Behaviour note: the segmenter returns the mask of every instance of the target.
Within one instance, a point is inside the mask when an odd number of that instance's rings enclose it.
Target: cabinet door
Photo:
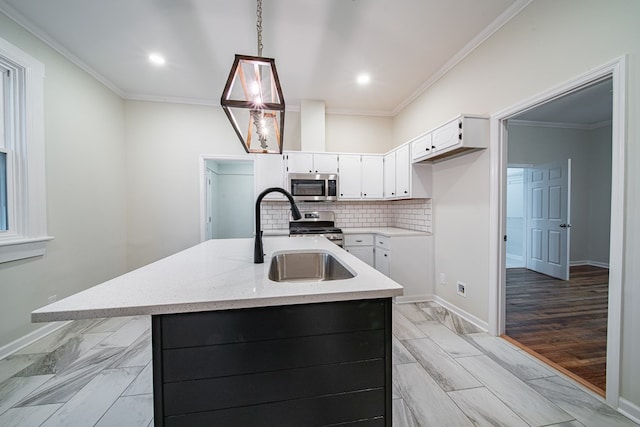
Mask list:
[[[375,269],[388,276],[390,275],[390,251],[376,247],[375,252]]]
[[[431,132],[418,138],[411,143],[411,152],[412,162],[418,161],[423,159],[431,153],[432,143],[432,137]]]
[[[362,168],[362,198],[367,199],[382,199],[383,197],[383,156],[377,156],[363,155],[361,164]]]
[[[461,121],[457,119],[438,128],[432,132],[432,143],[433,151],[437,152],[444,149],[459,143],[461,134],[460,129]]]
[[[255,173],[254,177],[256,197],[265,189],[271,187],[278,187],[290,190],[290,189],[285,188],[284,171],[284,160],[282,155],[268,154],[259,154],[254,156],[255,166]],[[280,200],[285,198],[281,193],[274,193],[276,192],[267,195],[264,199]]]
[[[338,171],[339,162],[338,164],[338,155],[334,154],[313,154],[313,172],[318,173],[323,173],[336,174]]]
[[[391,199],[396,197],[396,172],[395,155],[395,151],[384,156],[384,195],[385,199]]]
[[[287,158],[287,173],[309,173],[313,172],[313,154],[309,153],[295,152],[290,152],[286,154]]]
[[[361,171],[361,155],[341,155],[339,158],[340,169],[339,182],[339,195],[341,199],[360,199],[361,197],[362,176]]]
[[[395,163],[396,167],[396,189],[397,197],[406,198],[411,196],[410,187],[410,174],[411,170],[410,155],[410,146],[406,144],[396,150],[395,156],[396,155]]]
[[[373,246],[354,246],[352,247],[345,247],[345,250],[355,256],[369,265],[369,266],[374,267],[374,251]]]

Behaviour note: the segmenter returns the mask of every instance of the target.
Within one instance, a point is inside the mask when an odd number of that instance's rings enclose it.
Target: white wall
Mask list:
[[[611,165],[610,160],[612,155],[611,134],[612,130],[611,125],[592,130],[589,135],[591,148],[589,162],[594,166],[589,174],[589,186],[591,193],[588,202],[587,210],[589,214],[588,224],[589,230],[589,238],[587,244],[590,259],[608,264],[609,260],[610,234],[609,225],[611,221]],[[598,167],[594,165],[609,166],[607,167]]]
[[[623,55],[628,54],[627,108],[626,181],[626,212],[625,235],[623,333],[621,377],[621,396],[640,408],[640,343],[635,325],[640,323],[640,268],[637,258],[640,250],[640,186],[631,184],[640,182],[640,136],[639,121],[635,119],[640,116],[640,42],[640,26],[637,21],[640,11],[640,2],[633,0],[600,1],[596,0],[538,0],[532,3],[426,91],[394,119],[394,142],[400,144],[460,113],[494,113],[510,107]],[[488,320],[489,274],[489,195],[490,161],[489,151],[480,152],[436,164],[434,168],[434,229],[436,278],[441,271],[447,274],[447,279],[467,281],[467,298],[457,297],[451,284],[444,288],[435,286],[440,296],[483,320]]]
[[[30,311],[46,304],[49,296],[56,295],[61,298],[126,272],[124,127],[123,100],[0,13],[0,36],[43,63],[45,67],[45,132],[48,233],[56,238],[47,244],[47,253],[42,257],[0,264],[0,347],[43,325],[30,323]]]
[[[570,262],[593,261],[599,263],[608,264],[611,182],[611,126],[593,130],[517,125],[509,125],[508,162],[519,164],[541,164],[570,158],[572,162],[571,179],[571,233]]]
[[[180,104],[132,101],[125,101],[127,179],[127,240],[129,268],[136,268],[187,248],[200,241],[200,186],[201,154],[214,154],[243,155],[245,152],[221,108]]]
[[[327,114],[325,118],[326,132],[325,130],[326,140],[325,150],[329,152],[374,153],[385,153],[393,148],[393,121],[392,117],[333,114]]]
[[[133,101],[125,101],[127,176],[127,231],[129,268],[135,268],[182,250],[199,242],[200,223],[199,210],[199,163],[201,155],[245,155],[244,151],[221,108],[180,104]],[[332,142],[327,141],[327,150],[358,152],[365,147],[367,141],[373,139],[378,150],[391,137],[391,119],[375,117],[370,119],[362,116],[341,116],[335,121],[333,115],[327,115],[327,132]],[[285,119],[285,150],[300,150],[300,132],[299,113],[287,112]],[[333,128],[329,123],[338,123]],[[356,123],[349,124],[350,119]]]

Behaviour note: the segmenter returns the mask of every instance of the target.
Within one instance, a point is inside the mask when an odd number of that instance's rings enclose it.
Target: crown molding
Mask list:
[[[407,98],[396,107],[391,113],[392,117],[396,115],[421,95],[447,73],[470,54],[484,42],[524,9],[534,0],[518,0],[506,10],[462,48],[459,52],[450,59],[426,81],[421,85]]]
[[[611,125],[613,121],[608,120],[593,124],[566,123],[562,122],[531,121],[527,120],[509,119],[508,122],[509,125],[520,126],[542,127],[551,128],[575,129],[580,130],[592,130]]]
[[[327,114],[342,115],[370,116],[383,117],[393,117],[393,113],[389,111],[375,110],[357,110],[347,109],[331,108],[327,108],[326,111]]]
[[[42,30],[35,25],[23,15],[10,5],[3,0],[0,0],[0,11],[12,20],[34,36],[94,78],[102,84],[122,98],[124,98],[124,92],[116,85],[79,58],[68,50]]]

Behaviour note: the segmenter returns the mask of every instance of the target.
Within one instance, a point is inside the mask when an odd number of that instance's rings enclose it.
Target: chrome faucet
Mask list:
[[[277,187],[270,187],[265,190],[257,197],[255,211],[255,231],[254,254],[254,263],[264,263],[264,256],[262,240],[261,221],[261,215],[260,208],[262,199],[268,194],[272,192],[279,192],[286,196],[289,201],[291,206],[292,216],[296,220],[301,218],[301,214],[293,199],[292,195],[284,189]]]

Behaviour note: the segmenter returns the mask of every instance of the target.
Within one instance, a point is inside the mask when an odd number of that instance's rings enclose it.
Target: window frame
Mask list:
[[[5,123],[5,127],[10,127],[3,152],[7,152],[7,180],[8,230],[0,232],[0,263],[44,255],[46,248],[46,242],[54,238],[47,235],[45,171],[44,118],[44,84],[45,70],[43,64],[0,37],[0,61],[3,67],[9,70],[11,86],[8,94],[10,102],[9,123]]]

